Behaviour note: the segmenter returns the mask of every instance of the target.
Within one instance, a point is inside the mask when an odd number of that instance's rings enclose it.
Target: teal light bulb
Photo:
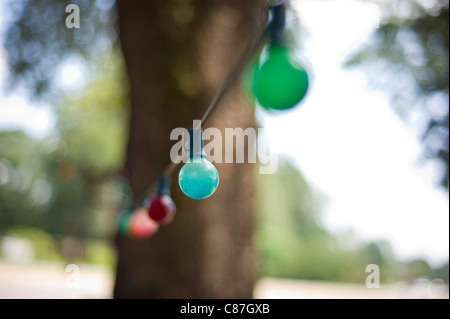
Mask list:
[[[270,46],[268,57],[261,67],[256,70],[253,80],[253,88],[254,94],[260,104],[264,107],[269,109],[282,110],[289,109],[297,105],[305,96],[308,90],[309,84],[308,74],[302,66],[291,58],[289,50],[286,46],[274,43]]]
[[[179,185],[183,192],[188,196],[194,199],[203,199],[212,195],[218,187],[219,181],[219,175],[217,170],[214,165],[207,160],[202,156],[190,157],[189,161],[181,168],[179,175]]]

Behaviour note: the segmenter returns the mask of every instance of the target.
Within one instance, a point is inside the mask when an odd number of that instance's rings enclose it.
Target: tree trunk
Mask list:
[[[262,1],[222,0],[194,1],[156,0],[117,0],[120,40],[130,82],[131,107],[129,140],[126,167],[127,174],[136,197],[140,196],[170,161],[169,154],[174,141],[169,138],[171,130],[177,127],[192,128],[192,119],[200,119],[216,91],[247,45],[256,41],[264,25],[264,5]],[[173,223],[160,229],[158,235],[146,240],[138,241],[123,237],[119,238],[119,255],[116,284],[114,294],[116,298],[251,298],[254,279],[254,254],[252,242],[254,183],[255,166],[251,164],[216,164],[220,177],[219,187],[215,194],[206,200],[198,201],[190,199],[181,193],[177,179],[178,169],[173,176],[172,194],[177,206],[177,215]],[[254,115],[236,80],[230,89],[220,108],[207,125],[221,129],[223,135],[224,127],[255,127]]]

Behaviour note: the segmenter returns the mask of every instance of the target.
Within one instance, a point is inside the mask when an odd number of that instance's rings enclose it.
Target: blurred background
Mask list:
[[[139,198],[169,161],[170,131],[176,127],[190,127],[193,118],[199,118],[247,42],[255,41],[266,21],[266,1],[176,0],[165,1],[85,0],[0,0],[0,271],[0,298],[249,298],[448,298],[449,262],[449,170],[448,1],[386,0],[290,0],[287,31],[297,57],[307,64],[313,79],[310,92],[301,107],[282,113],[271,114],[256,105],[240,83],[236,81],[210,125],[216,127],[264,127],[271,151],[279,153],[279,169],[275,175],[259,175],[253,164],[216,164],[221,177],[220,188],[211,198],[200,202],[184,198],[175,177],[171,190],[178,209],[175,221],[147,240],[136,240],[117,234],[117,216],[126,199],[122,189],[125,182]],[[65,28],[66,6],[72,2],[80,7],[80,29]],[[381,288],[366,288],[366,265],[379,265]]]

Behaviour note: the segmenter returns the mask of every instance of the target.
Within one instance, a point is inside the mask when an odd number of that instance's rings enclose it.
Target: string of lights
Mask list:
[[[118,229],[120,233],[128,235],[134,238],[146,238],[156,233],[160,225],[167,225],[174,219],[176,208],[175,204],[170,196],[171,177],[180,163],[185,163],[178,174],[178,180],[181,190],[191,198],[199,200],[209,197],[215,192],[219,184],[219,175],[215,166],[206,159],[203,140],[203,132],[208,120],[218,108],[223,97],[235,79],[240,74],[254,54],[258,52],[265,43],[269,41],[267,58],[256,71],[253,78],[253,92],[260,105],[266,109],[277,110],[287,110],[297,105],[307,93],[309,84],[308,75],[303,66],[292,59],[284,34],[286,14],[286,5],[282,3],[270,7],[271,19],[257,41],[246,48],[214,97],[198,125],[187,132],[190,136],[183,142],[185,151],[162,172],[156,183],[156,193],[151,197],[154,186],[146,192],[146,195],[131,205],[129,209],[119,215]]]

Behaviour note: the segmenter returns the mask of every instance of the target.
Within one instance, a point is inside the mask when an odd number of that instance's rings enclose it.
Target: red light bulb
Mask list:
[[[157,232],[159,228],[159,224],[154,220],[150,219],[145,208],[140,208],[135,211],[131,217],[130,222],[130,233],[131,237],[138,239],[142,239],[147,238],[153,236]]]
[[[162,225],[166,225],[173,221],[175,214],[176,209],[175,204],[170,196],[170,187],[171,181],[169,177],[162,175],[160,175],[158,179],[158,185],[156,195],[151,198],[148,207],[148,213],[150,218]]]
[[[149,207],[149,211],[148,211],[150,218],[159,223],[163,225],[166,225],[173,221],[175,214],[176,209],[175,204],[169,195],[163,194],[156,194],[151,200]]]

